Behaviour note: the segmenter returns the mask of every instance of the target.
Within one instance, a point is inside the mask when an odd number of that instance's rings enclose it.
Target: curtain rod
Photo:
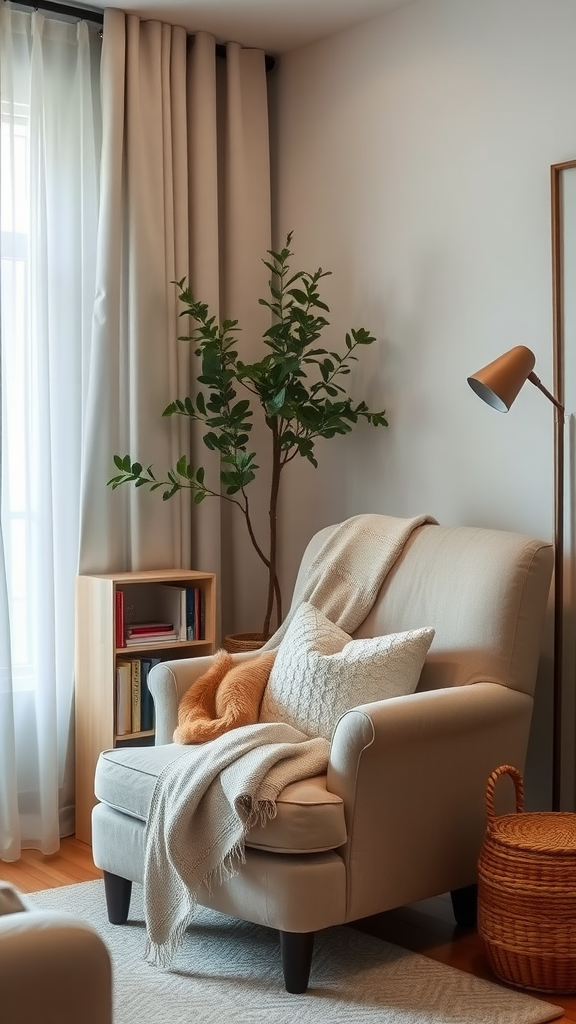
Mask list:
[[[35,0],[34,4],[22,4],[22,6],[29,6],[37,9],[46,10],[54,13],[66,15],[98,24],[102,26],[104,18],[103,12],[96,11],[92,9],[55,2],[55,0]],[[270,72],[275,67],[275,58],[271,55],[265,53],[265,64],[266,72]],[[225,45],[217,43],[215,49],[217,57],[226,58],[226,49]]]
[[[53,13],[61,14],[92,22],[101,25],[103,24],[103,13],[89,8],[72,6],[67,4],[55,2],[55,0],[34,0],[34,2],[18,4],[20,6],[26,6],[40,10],[46,10]]]

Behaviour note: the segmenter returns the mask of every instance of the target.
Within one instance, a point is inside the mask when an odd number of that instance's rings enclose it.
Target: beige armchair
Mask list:
[[[33,900],[19,893],[9,885],[0,883],[0,1020],[5,1024],[79,1024],[112,1024],[112,979],[110,958],[104,942],[93,928],[68,914],[40,910],[34,907]]]
[[[286,990],[300,993],[308,987],[314,932],[451,890],[455,914],[461,923],[473,920],[477,860],[485,828],[484,797],[488,774],[502,762],[524,767],[542,633],[553,563],[552,545],[512,533],[464,527],[449,528],[428,523],[416,528],[382,585],[376,603],[354,636],[368,637],[430,625],[436,630],[416,693],[349,709],[334,729],[327,775],[288,786],[280,795],[276,819],[249,832],[245,863],[236,876],[201,896],[201,903],[230,915],[278,929]],[[183,750],[172,742],[179,698],[207,667],[209,658],[172,661],[158,666],[151,675],[157,718],[156,747],[105,751],[98,763],[93,828],[93,860],[104,871],[109,919],[120,924],[127,919],[132,882],[143,881],[145,823],[155,781],[163,766]],[[316,534],[303,556],[302,572],[333,527]]]

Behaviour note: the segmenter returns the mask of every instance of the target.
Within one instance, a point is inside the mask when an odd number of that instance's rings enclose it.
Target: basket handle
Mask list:
[[[512,778],[515,789],[516,813],[522,813],[524,809],[524,789],[522,777],[520,773],[515,767],[508,765],[502,765],[492,772],[488,780],[485,800],[486,804],[486,811],[489,825],[493,820],[495,816],[493,797],[496,784],[499,778],[503,775],[507,774]]]

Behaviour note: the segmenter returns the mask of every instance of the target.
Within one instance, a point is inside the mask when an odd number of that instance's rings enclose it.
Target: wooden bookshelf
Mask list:
[[[163,660],[209,655],[215,651],[216,597],[216,575],[190,570],[155,570],[95,575],[79,575],[76,580],[75,693],[76,807],[76,839],[91,844],[91,812],[96,801],[94,795],[94,774],[99,754],[103,750],[125,745],[142,745],[154,742],[154,730],[116,734],[116,665],[119,658],[159,657]],[[125,617],[130,615],[129,607],[141,597],[153,602],[157,584],[181,588],[201,588],[203,609],[203,631],[199,640],[168,640],[158,637],[136,647],[118,646],[116,642],[116,592],[122,589],[125,600]],[[144,594],[139,588],[151,588]]]

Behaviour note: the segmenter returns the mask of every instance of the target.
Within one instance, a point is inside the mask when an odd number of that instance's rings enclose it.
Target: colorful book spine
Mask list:
[[[128,734],[132,731],[131,701],[131,666],[129,661],[124,661],[118,660],[116,670],[116,734],[120,736]]]
[[[148,677],[151,666],[151,659],[141,659],[141,727],[142,731],[149,731],[152,727],[152,698],[148,686]]]
[[[124,591],[118,588],[115,593],[115,639],[117,648],[122,648],[124,645]]]
[[[142,659],[141,664],[141,727],[142,731],[154,731],[154,702],[148,684],[148,677],[151,670],[155,665],[160,663],[161,658],[152,658],[148,659]]]
[[[179,639],[179,633],[172,631],[168,633],[154,633],[127,637],[125,641],[125,647],[130,648],[140,646],[149,646],[147,647],[161,646],[166,642],[174,641]],[[155,644],[155,640],[161,642]]]
[[[140,659],[135,658],[130,660],[131,672],[131,729],[133,733],[141,732],[141,664]]]
[[[142,635],[153,635],[167,633],[173,631],[174,627],[173,623],[165,622],[149,622],[151,623],[132,624],[126,626],[125,633],[127,637]]]
[[[194,629],[195,601],[195,596],[196,588],[188,587],[186,590],[186,640],[191,641],[195,640]]]
[[[194,613],[195,617],[194,630],[194,639],[198,640],[202,639],[201,630],[201,623],[200,619],[201,615],[201,592],[200,588],[195,588],[195,606]]]

